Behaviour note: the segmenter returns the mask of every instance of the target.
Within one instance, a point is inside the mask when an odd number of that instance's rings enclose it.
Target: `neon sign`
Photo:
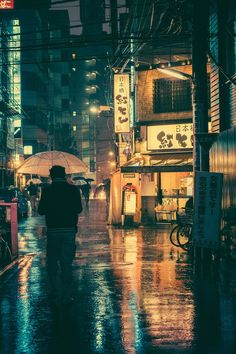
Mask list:
[[[14,9],[14,0],[0,0],[0,9],[4,9],[5,10],[10,9]]]

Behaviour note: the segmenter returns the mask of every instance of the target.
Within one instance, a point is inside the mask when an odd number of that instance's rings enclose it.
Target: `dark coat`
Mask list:
[[[78,222],[78,215],[82,210],[81,196],[79,190],[75,186],[70,184],[63,180],[57,180],[53,181],[51,185],[43,189],[41,199],[39,203],[38,210],[39,215],[45,215],[46,220],[46,224],[48,228],[59,228],[76,227]]]

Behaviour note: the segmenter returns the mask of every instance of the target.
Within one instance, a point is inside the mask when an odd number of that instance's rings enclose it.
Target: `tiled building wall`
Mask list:
[[[162,79],[164,78],[168,80],[174,79],[169,76],[161,73],[156,69],[144,71],[138,73],[137,89],[136,98],[136,108],[137,118],[136,116],[137,121],[158,121],[158,120],[162,121],[167,120],[188,118],[192,118],[192,111],[180,112],[156,113],[153,112],[154,83],[154,80]],[[187,66],[175,67],[175,70],[180,70],[180,71],[191,75],[191,65],[185,65]]]

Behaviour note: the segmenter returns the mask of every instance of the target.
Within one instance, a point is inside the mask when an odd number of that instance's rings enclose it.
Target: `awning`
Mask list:
[[[121,173],[140,173],[161,172],[193,172],[193,163],[192,154],[174,154],[144,155],[138,154],[121,167]]]

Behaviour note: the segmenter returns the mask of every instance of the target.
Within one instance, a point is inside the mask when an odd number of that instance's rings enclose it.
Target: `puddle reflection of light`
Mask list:
[[[20,353],[26,352],[30,346],[31,342],[31,336],[30,329],[32,326],[30,315],[31,310],[30,303],[30,299],[28,289],[29,291],[29,271],[32,265],[33,257],[26,257],[25,261],[22,267],[19,271],[18,279],[19,287],[18,291],[20,296],[17,301],[17,322],[16,345]]]
[[[193,329],[194,309],[193,296],[192,292],[186,289],[183,283],[183,280],[180,280],[176,271],[176,265],[175,261],[164,260],[153,268],[149,275],[149,283],[143,282],[143,303],[149,325],[149,330],[154,342],[159,345],[165,345],[173,343],[184,343],[186,346],[191,344],[193,337]]]
[[[106,333],[105,328],[106,324],[106,317],[108,317],[110,326],[113,327],[112,325],[114,316],[113,315],[113,311],[111,297],[110,298],[111,293],[106,284],[106,280],[102,271],[96,278],[96,289],[94,293],[94,327],[95,341],[94,345],[97,353],[104,353],[104,347],[106,339]]]

